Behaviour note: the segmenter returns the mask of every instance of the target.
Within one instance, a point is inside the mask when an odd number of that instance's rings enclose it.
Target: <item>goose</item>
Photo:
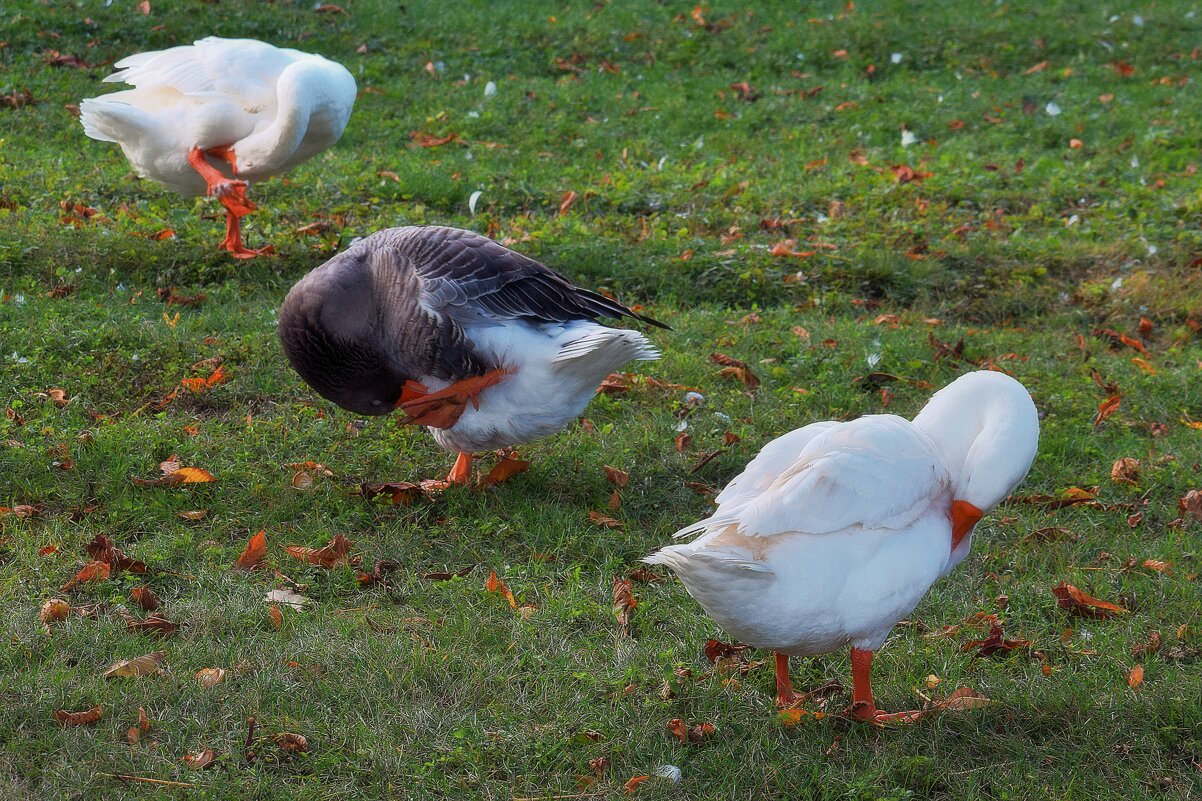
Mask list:
[[[523,444],[561,430],[582,412],[606,375],[631,360],[656,360],[661,353],[638,331],[607,327],[596,322],[598,317],[631,318],[663,329],[667,326],[598,294],[576,287],[559,273],[484,236],[467,230],[437,226],[410,226],[381,230],[361,240],[308,273],[290,289],[280,309],[278,330],[284,352],[298,375],[322,396],[349,411],[379,416],[400,409],[403,423],[427,426],[439,446],[458,455],[443,485],[470,483],[473,453]]]
[[[864,416],[847,422],[815,422],[772,440],[716,497],[717,509],[711,517],[680,529],[676,538],[699,534],[692,542],[664,547],[643,560],[669,567],[711,618],[738,640],[775,652],[777,705],[790,707],[799,700],[789,680],[789,657],[819,655],[850,645],[853,682],[852,716],[875,724],[915,721],[917,712],[886,713],[877,708],[871,689],[872,658],[896,623],[910,613],[931,586],[969,555],[974,525],[1024,479],[1036,454],[1039,433],[1038,412],[1022,383],[1000,372],[980,371],[965,374],[936,393],[912,421],[890,414]]]
[[[132,55],[118,61],[105,82],[125,82],[134,88],[82,100],[79,115],[87,137],[118,144],[140,177],[151,179],[184,196],[216,196],[226,212],[226,234],[219,246],[237,258],[252,258],[271,249],[251,250],[242,243],[240,219],[256,208],[246,196],[247,183],[282,173],[335,144],[345,129],[356,97],[356,82],[344,66],[320,56],[275,46],[257,40],[208,37],[189,45]]]

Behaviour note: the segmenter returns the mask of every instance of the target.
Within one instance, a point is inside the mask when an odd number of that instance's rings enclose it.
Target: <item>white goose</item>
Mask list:
[[[554,433],[575,419],[592,399],[605,376],[630,360],[655,360],[660,354],[639,331],[606,327],[594,321],[599,317],[632,318],[661,327],[667,327],[610,299],[575,286],[558,273],[477,233],[435,225],[390,228],[370,235],[307,274],[289,292],[279,312],[279,336],[292,366],[318,393],[342,407],[361,414],[384,415],[398,409],[405,414],[402,423],[426,425],[440,446],[459,455],[446,483],[468,483],[474,452],[515,446]]]
[[[256,208],[245,196],[246,182],[278,175],[333,145],[340,137],[350,117],[356,94],[355,80],[342,65],[316,55],[252,40],[209,37],[190,45],[132,55],[116,62],[117,72],[103,79],[107,82],[126,82],[135,88],[83,100],[79,108],[85,133],[93,139],[118,143],[138,175],[155,180],[183,196],[213,195],[226,209],[226,233],[220,247],[241,259],[264,253],[243,246],[239,219]]]
[[[876,707],[870,685],[871,661],[894,625],[915,607],[934,581],[951,571],[970,552],[972,527],[1025,477],[1037,451],[1039,425],[1035,407],[1023,384],[998,372],[981,371],[965,374],[934,395],[912,422],[894,415],[871,415],[847,422],[816,422],[773,440],[717,497],[714,516],[682,529],[676,537],[701,533],[694,542],[663,548],[644,561],[671,567],[704,610],[730,634],[751,645],[776,651],[777,703],[786,706],[796,702],[789,678],[788,656],[820,655],[850,644],[854,686],[852,711],[858,718],[876,722],[912,720],[913,713],[887,714]]]

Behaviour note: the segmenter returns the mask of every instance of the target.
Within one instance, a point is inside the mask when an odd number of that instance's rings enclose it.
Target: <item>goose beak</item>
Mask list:
[[[950,514],[952,525],[952,535],[951,546],[953,551],[962,540],[973,528],[982,517],[983,513],[978,507],[964,500],[954,500],[951,506]]]

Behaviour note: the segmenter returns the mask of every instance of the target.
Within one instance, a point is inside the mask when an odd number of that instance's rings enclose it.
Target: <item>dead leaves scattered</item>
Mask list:
[[[211,766],[216,760],[216,754],[214,750],[210,748],[195,752],[186,754],[179,761],[195,770],[202,770]]]
[[[118,570],[127,570],[132,573],[144,574],[148,571],[144,562],[130,558],[122,551],[114,546],[110,539],[102,534],[98,534],[86,547],[87,554],[94,560],[106,563],[112,568]]]
[[[184,388],[195,394],[202,394],[214,387],[228,382],[230,380],[222,366],[218,366],[207,378],[195,377],[182,379],[180,383]]]
[[[146,611],[153,612],[159,609],[161,604],[158,598],[150,588],[143,586],[138,586],[131,590],[131,599],[139,606]]]
[[[1033,643],[1029,640],[1021,639],[1004,639],[1002,635],[1002,627],[999,623],[991,626],[989,634],[986,638],[968,641],[961,646],[961,652],[967,652],[979,648],[974,656],[988,658],[999,654],[1004,655],[1016,650],[1029,649]]]
[[[497,485],[529,469],[531,462],[520,459],[511,453],[506,453],[490,471],[480,481],[479,486],[483,488]]]
[[[613,611],[619,626],[619,636],[628,637],[630,633],[629,627],[637,602],[633,595],[631,579],[623,579],[615,576],[613,582]]]
[[[158,651],[131,659],[119,661],[106,670],[104,674],[104,679],[127,678],[136,678],[147,675],[153,675],[161,672],[161,665],[165,657],[165,652]]]
[[[267,541],[265,530],[261,530],[250,538],[244,550],[237,560],[236,566],[241,568],[252,569],[259,567],[262,563],[266,555]]]
[[[1068,610],[1072,614],[1093,619],[1105,619],[1115,615],[1128,614],[1129,610],[1114,604],[1096,598],[1085,593],[1074,586],[1062,581],[1052,591],[1058,600],[1058,606]]]
[[[52,718],[61,725],[68,726],[93,725],[103,717],[104,709],[102,705],[96,705],[87,710],[79,712],[69,712],[65,710],[57,710],[52,713]]]
[[[516,609],[517,607],[516,601],[512,592],[497,576],[496,571],[491,571],[485,583],[485,589],[491,593],[496,593],[502,596],[509,603],[510,607]]]
[[[1112,466],[1110,473],[1111,479],[1117,483],[1123,483],[1131,485],[1137,485],[1140,474],[1140,464],[1139,460],[1129,457],[1124,457],[1115,461]]]
[[[313,489],[315,477],[321,476],[328,477],[333,477],[333,473],[323,465],[312,461],[306,461],[297,463],[289,463],[284,466],[295,471],[291,481],[291,486],[296,489],[303,490]]]
[[[707,722],[697,723],[690,725],[680,718],[673,718],[666,725],[669,732],[678,739],[680,744],[699,744],[715,731],[715,726]]]
[[[306,753],[309,749],[309,745],[306,737],[300,734],[287,732],[283,732],[273,736],[273,740],[280,749],[288,753]]]
[[[595,524],[602,527],[612,529],[620,529],[625,525],[620,521],[596,511],[590,511],[588,515],[590,521]]]
[[[61,592],[66,592],[83,583],[108,580],[112,569],[108,563],[101,561],[92,561],[86,565],[71,579],[60,588]]]
[[[130,478],[134,484],[141,487],[174,486],[185,484],[213,482],[217,480],[213,475],[204,469],[193,467],[181,467],[178,456],[174,455],[160,463],[160,469],[163,474],[159,479],[141,479],[136,477]]]
[[[126,622],[127,630],[132,631],[141,631],[163,637],[174,635],[179,629],[179,625],[169,620],[159,613],[155,613],[142,620],[130,615],[122,615]]]
[[[341,562],[346,561],[352,544],[345,536],[338,534],[326,545],[317,549],[301,546],[290,545],[285,547],[285,551],[288,556],[326,568],[332,568]]]
[[[224,681],[229,673],[225,668],[203,668],[196,673],[194,678],[200,686],[207,688],[211,688]]]
[[[709,361],[723,367],[717,375],[724,377],[732,377],[740,381],[750,390],[754,391],[759,386],[760,381],[754,374],[747,363],[735,358],[719,352],[712,352],[709,357]]]
[[[59,598],[51,598],[44,602],[39,612],[39,618],[49,632],[50,624],[60,622],[68,617],[71,610],[71,606],[66,600]]]

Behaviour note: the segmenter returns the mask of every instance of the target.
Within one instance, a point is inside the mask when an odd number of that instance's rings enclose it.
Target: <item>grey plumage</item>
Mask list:
[[[522,321],[533,325],[626,316],[663,328],[668,327],[601,295],[576,287],[556,271],[474,232],[439,226],[389,228],[367,237],[304,276],[287,295],[280,312],[279,333],[285,353],[301,377],[325,397],[350,410],[366,414],[385,414],[391,411],[405,381],[426,376],[452,381],[483,374],[496,366],[474,348],[464,327]]]

